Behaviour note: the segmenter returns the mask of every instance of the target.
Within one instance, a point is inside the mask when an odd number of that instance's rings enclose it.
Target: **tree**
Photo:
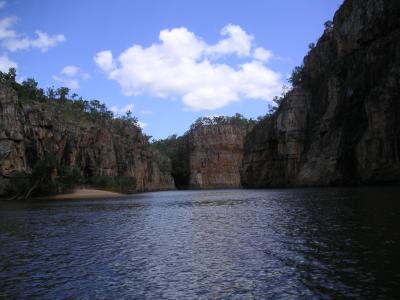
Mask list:
[[[292,73],[289,79],[288,80],[292,85],[294,87],[298,86],[302,84],[304,80],[304,67],[302,66],[296,66],[292,72]]]
[[[16,90],[20,99],[31,100],[37,100],[41,101],[45,100],[45,97],[44,90],[40,88],[38,88],[38,84],[33,78],[29,78],[25,80],[19,85],[14,87]]]
[[[328,29],[332,29],[334,24],[331,20],[329,20],[325,22],[324,24],[326,31]]]
[[[9,68],[8,72],[7,73],[3,72],[0,72],[0,82],[4,84],[6,84],[12,86],[16,83],[16,69],[14,68]]]
[[[56,90],[56,95],[58,95],[60,101],[61,100],[67,100],[67,96],[69,95],[70,89],[66,87],[61,87]]]
[[[128,110],[125,115],[126,116],[121,117],[122,120],[128,121],[132,124],[136,126],[139,126],[139,122],[138,118],[133,116],[132,113],[132,111]]]
[[[49,100],[52,100],[56,98],[56,90],[55,92],[54,87],[49,87],[51,88],[47,88],[46,94]]]

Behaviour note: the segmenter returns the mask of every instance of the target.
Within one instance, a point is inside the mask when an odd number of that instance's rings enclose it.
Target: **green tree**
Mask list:
[[[292,73],[289,79],[288,80],[292,85],[294,87],[300,86],[303,83],[304,79],[304,67],[302,66],[296,66],[292,72]]]
[[[47,88],[46,94],[49,100],[54,100],[56,97],[56,92],[53,87],[48,87],[50,88]]]
[[[334,24],[331,20],[329,20],[324,23],[325,29],[332,29]]]
[[[12,88],[15,82],[16,84],[16,69],[14,68],[10,68],[7,73],[3,72],[0,72],[0,82],[2,83],[11,86]]]
[[[19,98],[21,99],[28,100],[37,100],[42,101],[46,99],[43,89],[39,88],[38,87],[38,83],[32,78],[28,78],[15,88],[17,90]]]
[[[61,87],[56,90],[56,94],[59,98],[59,100],[67,100],[68,94],[69,96],[70,89],[66,87]]]

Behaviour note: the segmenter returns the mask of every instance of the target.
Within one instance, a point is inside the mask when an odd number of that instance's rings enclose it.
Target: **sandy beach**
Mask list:
[[[124,196],[124,194],[113,192],[101,190],[93,189],[75,189],[73,192],[69,193],[62,194],[46,197],[46,199],[53,199],[57,200],[70,199],[80,199],[101,198],[111,198]]]

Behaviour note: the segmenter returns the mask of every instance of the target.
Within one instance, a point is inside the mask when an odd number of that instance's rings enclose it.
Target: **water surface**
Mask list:
[[[176,191],[135,195],[120,199],[57,201],[18,203],[0,203],[0,298],[33,299],[97,298],[112,299],[208,299],[212,298],[247,299],[275,298],[294,299],[366,298],[375,299],[396,298],[400,283],[400,188],[357,188],[329,189],[244,190]]]

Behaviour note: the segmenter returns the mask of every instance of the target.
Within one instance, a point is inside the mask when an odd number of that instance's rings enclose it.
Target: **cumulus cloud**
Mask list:
[[[17,64],[13,61],[5,54],[4,54],[0,56],[0,71],[4,72],[8,72],[9,68],[17,68]]]
[[[99,52],[95,55],[94,60],[98,67],[106,73],[109,79],[117,81],[125,95],[139,95],[145,93],[156,97],[173,98],[181,98],[187,109],[195,110],[214,110],[230,104],[243,98],[269,100],[281,91],[282,81],[281,74],[266,67],[265,63],[272,57],[272,52],[260,47],[253,50],[253,43],[254,37],[246,33],[239,25],[228,25],[221,30],[222,39],[215,44],[211,46],[184,27],[162,30],[159,35],[159,42],[147,47],[134,45],[121,53],[116,59],[109,50]],[[218,60],[228,55],[238,57],[247,61],[236,64],[222,63]]]
[[[103,51],[98,53],[97,53],[94,59],[96,64],[104,71],[107,72],[111,71],[115,68],[111,51]]]
[[[228,54],[236,54],[239,56],[248,56],[250,53],[252,47],[252,43],[253,37],[245,32],[240,26],[230,24],[221,30],[221,36],[227,36],[226,38],[219,41],[216,45],[208,47],[205,51],[209,54],[225,55]]]
[[[89,74],[82,71],[79,67],[72,65],[66,65],[61,71],[59,75],[53,75],[53,80],[57,82],[66,87],[70,88],[71,90],[75,90],[79,89],[80,85],[80,80],[86,80],[90,78]]]

